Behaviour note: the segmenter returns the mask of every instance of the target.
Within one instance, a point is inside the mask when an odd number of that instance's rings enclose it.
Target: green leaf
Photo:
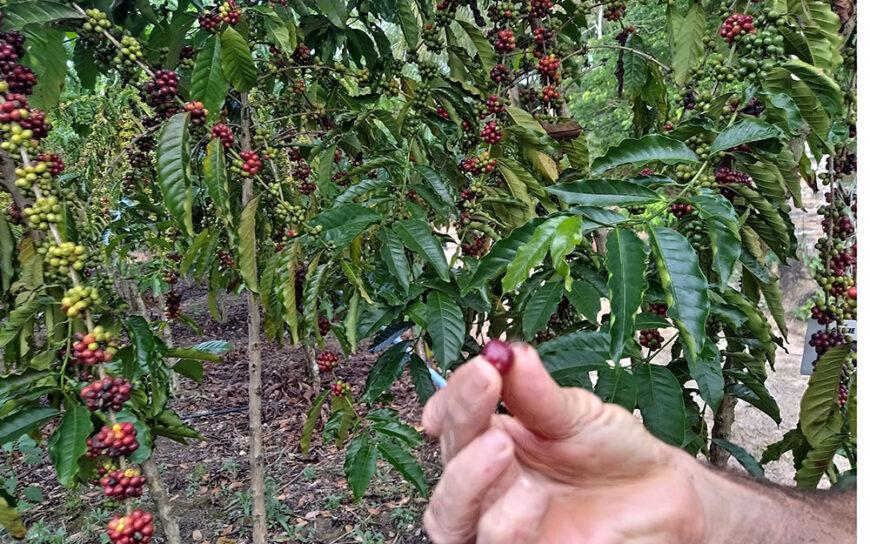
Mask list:
[[[235,235],[234,219],[228,189],[228,179],[223,145],[219,139],[211,139],[208,144],[202,166],[203,174],[203,181],[211,201],[223,218],[223,222],[230,239],[231,246],[235,246],[237,242]]]
[[[33,297],[18,305],[9,313],[0,330],[0,347],[5,346],[17,337],[26,323],[32,319],[41,306],[43,301],[37,297]]]
[[[416,50],[418,46],[420,38],[420,28],[417,21],[417,18],[411,6],[411,0],[396,0],[396,13],[399,25],[409,50]]]
[[[706,22],[704,10],[700,2],[693,2],[684,16],[680,16],[675,9],[668,9],[669,24],[672,34],[670,42],[671,66],[674,72],[674,79],[679,85],[683,85],[689,79],[692,67],[696,65],[703,52],[703,39],[706,34]]]
[[[594,175],[598,175],[610,169],[627,164],[645,164],[650,162],[657,161],[667,164],[674,164],[680,162],[698,162],[697,156],[681,141],[657,134],[650,134],[638,139],[626,138],[617,145],[608,149],[605,155],[594,159],[591,170]]]
[[[666,442],[680,448],[685,440],[686,422],[686,414],[682,396],[682,389],[679,383],[672,373],[666,367],[646,363],[634,366],[634,374],[637,385],[637,405],[642,415],[644,424],[651,433]]]
[[[440,199],[444,205],[451,208],[455,206],[456,199],[451,190],[451,187],[444,181],[439,173],[429,166],[421,165],[417,165],[416,170],[429,185]]]
[[[830,436],[842,433],[843,419],[838,402],[838,395],[840,378],[847,356],[852,348],[851,345],[841,345],[829,350],[816,363],[800,405],[800,429],[813,448],[820,447]]]
[[[80,19],[84,17],[76,10],[59,2],[40,0],[31,0],[27,1],[12,2],[4,6],[4,28],[20,30],[29,25],[43,27],[56,21],[71,19]]]
[[[569,142],[562,142],[564,151],[572,168],[576,169],[580,176],[585,176],[589,175],[590,159],[585,133],[581,133],[581,135]]]
[[[765,90],[771,93],[781,93],[791,97],[807,124],[819,135],[827,135],[831,120],[815,93],[804,81],[793,79],[791,72],[780,66],[770,72],[764,84]]]
[[[781,440],[766,447],[761,457],[760,464],[764,465],[770,462],[780,459],[786,452],[791,451],[806,444],[806,440],[798,428],[787,431]]]
[[[624,71],[623,76],[623,90],[625,94],[629,99],[633,99],[639,95],[647,81],[649,77],[649,72],[648,61],[642,56],[630,51],[622,50],[623,66]],[[630,33],[625,42],[625,47],[643,52],[647,52],[645,46],[641,37],[635,33]]]
[[[781,65],[792,74],[792,79],[797,79],[803,82],[812,90],[827,112],[832,117],[841,116],[844,110],[843,91],[833,78],[829,76],[819,67],[813,66],[798,59],[792,59]]]
[[[821,478],[827,471],[835,456],[845,442],[845,435],[834,434],[825,436],[806,456],[795,476],[795,480],[799,488],[812,489],[816,488]]]
[[[680,337],[690,359],[696,357],[703,346],[706,338],[705,326],[710,307],[707,290],[709,286],[698,264],[697,256],[686,238],[681,234],[671,229],[659,227],[652,229],[650,238],[661,283],[665,291],[666,301],[669,307],[668,314],[680,332]]]
[[[350,442],[346,454],[344,468],[345,476],[356,500],[360,499],[367,489],[376,469],[378,456],[378,449],[372,444],[368,435],[362,434]]]
[[[579,216],[574,216],[563,222],[559,225],[554,233],[550,246],[550,257],[556,272],[563,277],[566,290],[571,290],[573,282],[568,264],[566,258],[582,240],[582,218]]]
[[[538,352],[546,368],[556,379],[579,372],[606,368],[609,355],[608,342],[609,338],[607,332],[582,330],[566,334],[538,346]]]
[[[204,371],[202,363],[200,361],[192,359],[184,359],[172,366],[172,370],[177,373],[198,383],[201,383],[204,377]]]
[[[409,369],[412,381],[414,385],[420,404],[424,405],[435,392],[435,388],[429,373],[426,363],[416,353],[412,353],[410,358]]]
[[[473,24],[467,21],[457,18],[456,22],[460,25],[474,45],[481,63],[481,67],[488,72],[497,63],[497,57],[492,45],[483,33]]]
[[[771,316],[773,317],[780,331],[786,339],[788,336],[788,328],[783,301],[783,294],[779,278],[773,278],[771,282],[767,283],[758,281],[758,285],[763,295]]]
[[[450,272],[443,248],[433,234],[429,224],[424,221],[415,219],[410,219],[396,222],[391,229],[396,233],[407,248],[425,258],[433,267],[440,278],[446,282],[450,282]]]
[[[565,216],[556,216],[547,220],[536,228],[531,238],[516,250],[514,258],[507,266],[505,275],[502,279],[502,287],[505,292],[512,291],[527,279],[531,270],[541,264],[549,249],[556,231],[561,224],[570,218]]]
[[[720,194],[703,193],[689,198],[707,227],[707,233],[710,238],[713,257],[713,267],[718,277],[718,285],[723,286],[727,285],[733,271],[734,266],[742,251],[739,223],[736,212],[730,202]]]
[[[508,236],[497,241],[491,246],[490,250],[480,262],[467,286],[463,290],[463,294],[474,288],[479,287],[503,272],[514,259],[519,249],[531,239],[537,228],[544,220],[536,219],[524,225],[512,230]]]
[[[404,365],[409,360],[409,355],[405,350],[407,346],[407,342],[402,342],[392,346],[381,355],[373,366],[368,375],[362,400],[369,403],[373,402],[383,393],[389,389],[401,373]]]
[[[257,250],[256,227],[256,217],[259,200],[258,196],[249,201],[240,215],[239,226],[239,245],[238,249],[239,259],[238,271],[248,289],[254,293],[258,293],[257,276]]]
[[[381,219],[381,215],[359,204],[346,204],[325,210],[310,220],[310,225],[323,227],[322,238],[335,244],[337,250],[347,246],[357,236],[372,224]]]
[[[712,154],[727,150],[741,145],[764,140],[780,138],[782,134],[779,129],[775,126],[755,118],[748,117],[732,125],[721,132],[716,138],[711,145],[710,152]]]
[[[516,106],[508,106],[506,109],[508,114],[515,124],[528,130],[533,133],[542,135],[546,135],[546,133],[539,121],[532,116],[528,111]]]
[[[723,375],[721,358],[720,353],[716,344],[708,340],[703,349],[696,358],[688,358],[688,364],[690,375],[697,383],[701,398],[711,407],[713,411],[717,411],[724,396],[725,383]]]
[[[634,323],[635,315],[640,307],[646,287],[645,273],[648,250],[645,243],[631,230],[616,228],[609,233],[606,243],[606,268],[608,272],[608,288],[611,307],[610,318],[610,356],[615,365],[622,359],[624,344],[634,336]]]
[[[765,388],[763,384],[756,379],[745,376],[743,378],[746,383],[728,384],[726,387],[726,394],[733,396],[750,404],[758,409],[770,417],[777,423],[781,423],[781,418],[779,408],[775,400]]]
[[[16,251],[15,239],[9,224],[4,215],[0,215],[0,285],[2,285],[2,292],[4,293],[8,291],[15,273],[14,262],[14,255]]]
[[[316,0],[316,4],[321,11],[336,28],[344,29],[348,14],[348,9],[344,0]]]
[[[653,190],[634,183],[618,180],[585,180],[581,181],[566,182],[547,187],[547,191],[557,196],[565,203],[583,206],[602,207],[615,205],[624,206],[629,206],[649,204],[661,201],[661,196]]]
[[[769,228],[773,239],[765,238],[770,249],[784,262],[788,256],[793,256],[794,250],[792,240],[792,229],[783,217],[778,209],[771,204],[766,198],[753,189],[741,184],[731,184],[729,188],[736,192],[755,208],[763,225]],[[753,221],[747,223],[755,229]],[[763,233],[757,233],[764,238]]]
[[[405,250],[401,240],[395,232],[389,229],[382,229],[378,232],[378,236],[382,243],[379,252],[381,259],[385,264],[390,274],[390,277],[396,279],[405,292],[409,290],[411,272],[409,264],[405,254]]]
[[[318,396],[308,411],[305,422],[304,422],[300,439],[300,449],[303,454],[307,455],[310,450],[311,441],[313,432],[320,417],[320,413],[324,402],[329,392],[324,390]]]
[[[603,401],[613,403],[621,406],[630,411],[633,411],[637,402],[637,384],[634,375],[627,370],[619,366],[603,369],[598,371],[598,380],[595,386],[595,392]]]
[[[5,488],[0,488],[0,524],[14,539],[23,540],[26,536],[27,530],[16,508],[10,502],[11,499],[6,498]]]
[[[381,456],[401,474],[405,480],[412,484],[421,494],[425,495],[428,491],[428,487],[425,476],[421,467],[407,449],[397,443],[390,441],[378,441],[377,448]]]
[[[220,39],[220,54],[223,72],[228,82],[239,92],[247,92],[253,88],[257,80],[257,70],[253,60],[250,48],[244,37],[232,27],[227,26],[222,33]]]
[[[761,480],[765,479],[764,469],[753,456],[743,448],[729,441],[719,438],[713,438],[711,441],[721,448],[727,451],[745,468],[748,473],[757,479]]]
[[[62,485],[67,487],[72,484],[79,470],[78,460],[87,450],[86,442],[93,429],[90,417],[90,412],[85,406],[75,405],[66,411],[59,426],[51,436],[48,443],[48,451],[57,474],[58,480]]]
[[[366,179],[349,187],[336,198],[333,204],[335,206],[350,203],[356,198],[364,195],[375,190],[389,186],[391,181],[387,179]]]
[[[439,291],[431,291],[428,296],[426,307],[426,317],[427,331],[432,340],[431,348],[438,362],[446,368],[459,359],[461,349],[465,336],[465,322],[460,308],[449,295]]]
[[[175,115],[166,122],[160,134],[156,151],[157,163],[157,181],[163,195],[165,204],[167,209],[176,222],[180,230],[192,236],[194,232],[192,214],[192,194],[188,177],[189,165],[188,123],[190,116],[186,113],[180,113]]]
[[[21,61],[39,75],[39,81],[28,100],[30,105],[45,110],[52,110],[57,106],[60,99],[67,73],[67,53],[64,43],[67,35],[63,31],[43,27],[25,32],[27,39],[27,53]]]
[[[228,84],[224,75],[221,58],[221,41],[215,36],[209,36],[199,48],[191,78],[190,99],[202,102],[208,113],[208,119],[210,123],[218,119],[228,91]],[[218,144],[222,148],[220,141],[212,140]]]
[[[555,312],[562,298],[563,292],[563,287],[561,282],[549,282],[537,288],[529,298],[524,307],[522,314],[522,325],[523,335],[526,340],[532,340],[537,332],[538,332],[546,326],[550,318]]]
[[[572,283],[571,290],[566,292],[565,295],[573,306],[588,320],[593,323],[597,321],[597,316],[601,309],[600,293],[587,281],[581,280]]]
[[[46,407],[30,407],[26,406],[22,409],[0,419],[0,446],[15,440],[21,436],[30,432],[40,427],[58,415],[60,412],[54,408]]]

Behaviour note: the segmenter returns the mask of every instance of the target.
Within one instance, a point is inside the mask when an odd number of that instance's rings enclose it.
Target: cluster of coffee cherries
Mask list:
[[[626,2],[623,0],[609,0],[604,3],[604,17],[610,21],[618,21],[624,16],[627,6]]]
[[[753,21],[753,16],[740,13],[733,13],[724,20],[720,28],[719,33],[725,40],[729,44],[739,41],[748,34],[754,34],[756,31]]]
[[[693,213],[694,209],[692,205],[688,203],[673,203],[670,207],[670,211],[677,219],[681,219]]]
[[[180,307],[181,309],[182,295],[174,288],[165,294],[165,300],[164,315],[167,320],[176,320],[179,316],[181,312]]]
[[[331,329],[331,324],[328,318],[322,315],[318,317],[318,329],[321,336],[327,335]]]
[[[572,305],[567,297],[563,297],[559,303],[556,310],[548,320],[548,327],[556,334],[560,334],[575,327],[581,320],[581,316],[574,306]]]
[[[658,329],[643,329],[639,331],[639,341],[640,345],[651,350],[659,349],[664,344],[664,339]]]
[[[342,380],[336,380],[331,386],[331,391],[334,396],[346,396],[351,395],[352,389],[350,384]]]
[[[223,145],[224,149],[228,149],[232,147],[234,142],[234,135],[231,128],[227,125],[223,123],[217,123],[212,126],[211,137],[214,138],[219,139]]]
[[[496,159],[490,157],[489,151],[483,151],[477,156],[467,157],[460,162],[459,167],[462,172],[474,175],[482,175],[486,173],[490,173],[494,171],[497,164]]]
[[[243,177],[248,177],[256,175],[262,169],[262,162],[256,152],[252,151],[241,151],[239,154],[239,159],[234,160],[232,170]]]
[[[514,50],[517,45],[516,37],[513,30],[509,28],[493,28],[489,33],[489,38],[495,50],[500,53],[508,53]]]
[[[107,524],[107,533],[110,540],[111,544],[150,544],[154,532],[153,515],[140,509],[135,509],[128,515],[120,516],[116,516]]]
[[[45,256],[44,263],[48,265],[48,276],[55,280],[63,280],[68,279],[69,271],[72,270],[80,271],[85,268],[87,261],[87,251],[85,246],[67,241],[57,245],[53,243],[45,244],[39,246],[37,252]]]
[[[316,360],[318,367],[321,372],[328,372],[334,369],[337,365],[339,361],[339,355],[330,351],[323,351],[316,356]]]
[[[116,469],[106,474],[99,480],[99,484],[102,488],[105,495],[111,498],[122,499],[138,497],[142,496],[144,486],[146,481],[139,470],[134,468],[127,468],[125,469]]]
[[[483,141],[490,144],[497,144],[501,142],[503,138],[503,132],[498,122],[493,120],[487,122],[481,130],[480,136]]]
[[[96,326],[91,333],[76,333],[75,340],[72,345],[73,351],[73,356],[77,363],[84,365],[92,365],[110,362],[117,351],[117,342],[114,334],[101,326]]]
[[[62,219],[62,204],[54,195],[37,198],[33,205],[24,209],[23,213],[28,222],[29,226],[34,229],[47,230],[51,224],[59,223]]]
[[[154,72],[154,77],[146,81],[142,88],[142,92],[146,101],[146,103],[158,110],[164,117],[169,117],[177,112],[177,105],[175,101],[178,97],[178,84],[179,82],[177,73],[172,70],[164,69],[159,69]]]
[[[139,446],[137,439],[137,433],[133,424],[129,422],[123,422],[121,423],[111,423],[102,427],[96,434],[87,440],[87,456],[93,458],[102,457],[100,456],[115,458],[128,455],[136,451]]]
[[[461,248],[463,254],[469,256],[478,258],[486,254],[489,248],[489,238],[483,234],[476,234],[471,236],[470,240],[462,241]]]
[[[833,348],[851,341],[851,339],[835,328],[827,331],[818,331],[812,334],[808,344],[816,350],[817,358],[822,356],[828,351]]]
[[[96,304],[100,304],[102,300],[96,288],[91,286],[84,286],[78,285],[72,287],[66,291],[61,301],[61,307],[68,317],[74,318],[89,307]]]
[[[665,303],[649,303],[647,306],[647,312],[663,317],[667,317],[668,305]]]
[[[732,169],[725,166],[721,166],[715,170],[715,182],[719,187],[721,194],[730,200],[732,200],[736,197],[736,193],[728,188],[727,185],[738,184],[748,186],[752,186],[752,179],[749,174]]]
[[[132,390],[132,384],[127,380],[120,377],[107,377],[99,379],[83,387],[80,391],[80,396],[88,408],[93,411],[102,410],[120,411],[123,407],[124,403],[130,398]]]
[[[16,187],[26,190],[30,190],[34,184],[38,185],[43,192],[47,192],[52,190],[52,173],[55,168],[46,162],[37,159],[37,162],[15,168],[15,179],[14,183]]]
[[[184,110],[189,113],[190,123],[194,126],[203,126],[206,122],[208,112],[205,108],[202,102],[196,101],[192,101],[185,103]]]

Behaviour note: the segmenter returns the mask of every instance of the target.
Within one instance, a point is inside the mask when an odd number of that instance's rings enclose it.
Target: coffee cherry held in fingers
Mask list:
[[[481,352],[481,356],[496,368],[500,374],[506,374],[511,368],[513,363],[514,355],[510,345],[506,342],[497,339],[493,339],[486,344]]]

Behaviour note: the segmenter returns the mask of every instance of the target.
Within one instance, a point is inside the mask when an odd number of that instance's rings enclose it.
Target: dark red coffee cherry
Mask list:
[[[513,363],[514,355],[510,345],[506,342],[497,339],[493,339],[486,344],[481,352],[481,356],[496,368],[502,374],[506,374],[511,368]]]

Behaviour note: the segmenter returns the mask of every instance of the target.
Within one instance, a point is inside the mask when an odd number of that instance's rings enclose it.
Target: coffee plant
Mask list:
[[[759,463],[729,438],[736,399],[748,403],[779,423],[780,410],[765,385],[788,330],[777,269],[797,256],[791,206],[802,208],[801,185],[830,192],[817,276],[822,292],[812,316],[827,328],[813,343],[821,356],[802,406],[801,426],[766,451],[763,462],[793,450],[799,484],[815,487],[823,474],[836,480],[833,457],[844,450],[854,463],[856,366],[842,322],[854,318],[855,11],[817,0],[728,3],[555,0],[335,0],[327,2],[73,2],[24,0],[7,4],[0,43],[3,101],[0,114],[9,209],[0,226],[0,267],[5,321],[0,332],[7,372],[0,383],[0,444],[50,428],[48,448],[62,484],[94,480],[113,497],[137,497],[142,485],[133,465],[149,458],[155,435],[182,440],[199,436],[168,407],[173,373],[199,378],[197,359],[212,360],[228,346],[217,341],[185,349],[172,348],[166,320],[185,321],[180,280],[207,285],[210,313],[221,320],[223,293],[245,294],[248,315],[250,458],[254,543],[267,543],[260,390],[263,340],[300,345],[311,384],[319,391],[308,413],[299,448],[307,454],[316,432],[346,451],[345,471],[353,496],[362,498],[381,459],[425,494],[428,482],[412,451],[422,440],[391,406],[391,386],[406,370],[422,403],[435,392],[430,372],[445,374],[499,336],[532,342],[560,384],[589,388],[605,400],[639,411],[647,428],[662,440],[719,464],[733,456],[754,472]],[[63,92],[117,101],[117,126],[77,127],[89,135],[68,155],[44,147]],[[589,127],[609,112],[579,111],[602,70],[628,117],[609,119],[618,142],[599,153]],[[132,507],[106,527],[112,542],[148,542],[156,517]],[[364,341],[379,355],[361,389],[342,378]],[[13,497],[1,497],[0,519],[17,534]],[[482,355],[500,368],[509,368],[500,343],[490,343]],[[165,320],[149,325],[141,292],[155,299]],[[111,280],[135,279],[132,302]],[[639,12],[655,14],[664,26],[634,24]],[[83,173],[61,174],[73,162]]]

